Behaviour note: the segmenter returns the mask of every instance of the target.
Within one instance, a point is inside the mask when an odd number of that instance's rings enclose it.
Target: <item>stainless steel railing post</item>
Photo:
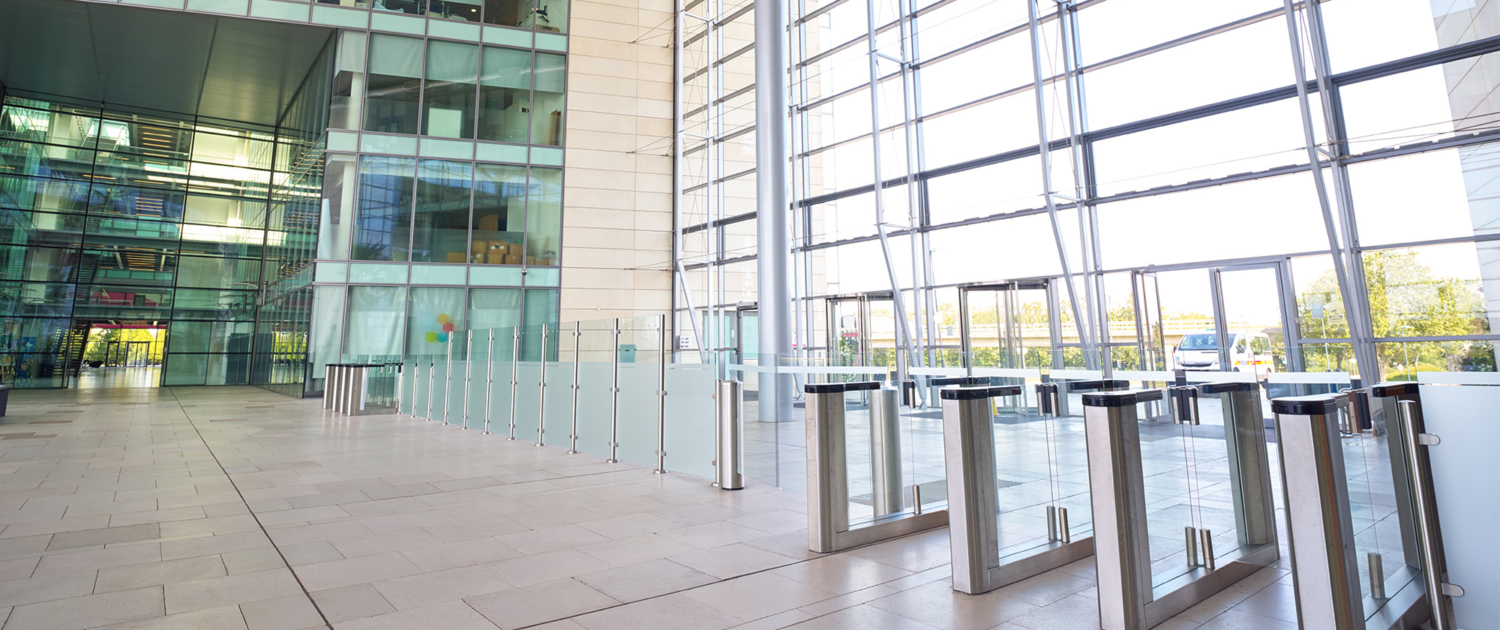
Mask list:
[[[580,361],[581,327],[581,321],[575,321],[573,333],[573,375],[571,389],[572,400],[571,419],[571,427],[569,437],[570,443],[569,454],[577,454],[578,428],[579,377]]]
[[[483,434],[490,435],[490,428],[493,386],[493,357],[494,329],[490,327],[487,332],[486,370],[485,387],[485,397]]]
[[[1449,592],[1454,589],[1447,581],[1446,560],[1443,549],[1427,447],[1441,442],[1437,437],[1422,432],[1419,404],[1416,400],[1400,400],[1397,408],[1405,443],[1405,456],[1409,466],[1417,544],[1428,602],[1431,613],[1432,630],[1449,630],[1453,627],[1452,608]]]
[[[535,446],[540,447],[545,445],[544,435],[545,431],[545,413],[546,401],[545,397],[546,379],[546,368],[548,360],[548,326],[544,323],[541,328],[540,338],[541,342],[540,355],[540,365],[538,389],[538,414],[537,439]]]
[[[665,381],[668,358],[666,315],[657,315],[657,326],[659,342],[658,383],[657,395],[658,399],[657,446],[656,454],[657,458],[657,466],[652,472],[656,474],[663,474],[667,472],[665,466],[665,428],[666,392]]]
[[[609,455],[606,462],[617,463],[618,433],[618,405],[619,383],[620,321],[617,317],[613,323],[612,379],[611,392]]]
[[[470,358],[472,356],[473,336],[473,331],[469,329],[466,333],[466,346],[464,363],[465,369],[463,404],[462,429],[467,429],[470,414],[469,395],[472,385],[472,366]]]
[[[520,326],[513,328],[513,341],[512,366],[510,383],[511,389],[509,415],[509,433],[508,440],[516,440],[516,430],[515,418],[516,402],[520,345]]]
[[[446,360],[444,390],[443,413],[443,422],[445,425],[450,424],[451,406],[451,386],[453,378],[452,353],[453,345],[453,336],[450,332],[446,346]]]

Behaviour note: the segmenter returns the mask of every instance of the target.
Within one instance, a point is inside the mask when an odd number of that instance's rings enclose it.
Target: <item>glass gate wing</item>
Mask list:
[[[1082,396],[1089,474],[1101,624],[1112,630],[1144,630],[1154,627],[1275,562],[1278,558],[1266,439],[1260,412],[1259,386],[1254,383],[1229,382],[1159,389],[1087,393]],[[1141,424],[1137,405],[1165,399],[1172,402],[1174,425]]]
[[[948,524],[948,510],[923,511],[920,497],[914,496],[909,510],[904,507],[897,389],[873,382],[808,383],[804,388],[806,403],[808,534],[810,551],[822,553],[833,552],[942,526]],[[867,466],[856,466],[862,459],[851,456],[849,436],[862,434],[858,418],[852,423],[847,421],[846,393],[854,393],[856,398],[868,395],[868,443],[870,458]],[[851,485],[869,486],[871,495],[867,515],[865,504],[852,502]],[[851,515],[851,507],[861,510],[858,516]]]

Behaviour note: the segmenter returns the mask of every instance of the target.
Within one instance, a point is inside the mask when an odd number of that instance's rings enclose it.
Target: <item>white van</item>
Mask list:
[[[1274,368],[1270,338],[1262,333],[1240,332],[1230,333],[1231,349],[1229,353],[1231,364],[1228,369],[1220,368],[1217,333],[1211,332],[1185,334],[1178,344],[1173,356],[1175,368],[1192,371],[1215,371],[1254,372],[1258,380],[1263,380]]]

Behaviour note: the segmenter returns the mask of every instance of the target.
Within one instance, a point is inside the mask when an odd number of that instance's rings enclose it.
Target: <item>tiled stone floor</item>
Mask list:
[[[1067,630],[1098,627],[1092,561],[1084,561],[980,597],[951,591],[947,529],[822,557],[805,551],[805,496],[757,484],[738,492],[720,492],[698,478],[648,470],[402,416],[340,417],[322,411],[318,401],[297,401],[257,389],[221,387],[14,392],[0,427],[0,611],[4,630],[110,628],[389,629],[545,628],[549,630],[778,628]],[[1286,569],[1271,567],[1159,627],[1168,630],[1291,629],[1296,624]]]

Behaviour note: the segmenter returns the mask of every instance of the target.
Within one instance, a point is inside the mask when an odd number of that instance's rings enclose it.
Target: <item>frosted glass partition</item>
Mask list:
[[[511,430],[511,413],[513,406],[513,397],[515,370],[515,364],[517,360],[517,329],[513,327],[492,329],[493,338],[490,353],[490,363],[488,417],[488,429],[489,433],[514,437]]]
[[[513,439],[708,478],[715,477],[716,438],[715,363],[700,364],[701,354],[666,356],[670,364],[663,366],[664,316],[648,316],[626,319],[608,319],[522,327],[450,332],[450,340],[433,341],[429,354],[404,357],[401,412]],[[662,452],[673,453],[669,461]]]
[[[414,390],[416,378],[417,362],[413,357],[407,357],[402,362],[399,383],[400,388],[398,413],[412,415]]]
[[[455,332],[450,334],[447,344],[452,352],[446,357],[448,365],[448,380],[445,393],[446,402],[445,409],[445,422],[464,427],[469,372],[467,332]]]
[[[1494,448],[1500,444],[1500,375],[1489,373],[1461,373],[1431,372],[1417,374],[1426,430],[1442,441],[1429,449],[1434,493],[1438,508],[1450,582],[1462,586],[1469,595],[1452,599],[1454,618],[1459,627],[1474,630],[1500,630],[1500,573],[1494,569],[1500,565],[1500,538],[1495,535],[1495,523],[1500,522],[1500,487],[1491,482],[1500,478],[1500,458],[1494,457]]]
[[[448,393],[450,364],[447,355],[443,354],[432,357],[432,368],[430,382],[431,389],[428,398],[427,418],[436,421],[447,422],[446,412],[448,404]]]
[[[615,319],[579,322],[579,357],[581,361],[578,367],[578,434],[577,447],[578,451],[608,458],[611,454],[610,439],[614,376]]]
[[[662,342],[661,319],[658,315],[620,319],[619,372],[619,386],[617,414],[618,441],[617,458],[622,461],[653,466],[657,464],[659,414],[661,401],[658,391],[662,390],[661,352]]]
[[[487,380],[490,373],[490,330],[469,331],[468,374],[466,401],[468,412],[464,427],[470,429],[484,430],[485,413],[489,391]]]
[[[545,386],[543,390],[543,408],[542,412],[544,444],[563,447],[571,449],[573,406],[573,366],[575,354],[573,344],[574,325],[568,324],[564,330],[554,324],[546,327],[546,339],[548,351],[545,367]]]
[[[515,438],[539,443],[540,414],[541,410],[541,387],[542,367],[540,350],[542,338],[542,326],[526,326],[520,330],[521,358],[516,367],[516,378],[514,406]]]
[[[411,415],[429,419],[429,397],[431,392],[432,370],[432,358],[428,356],[418,356],[414,359],[416,364],[414,385],[413,404]]]
[[[699,354],[682,355],[666,366],[665,427],[666,470],[711,478],[715,475],[716,405],[716,383],[713,364],[679,363],[683,360],[698,360]]]

